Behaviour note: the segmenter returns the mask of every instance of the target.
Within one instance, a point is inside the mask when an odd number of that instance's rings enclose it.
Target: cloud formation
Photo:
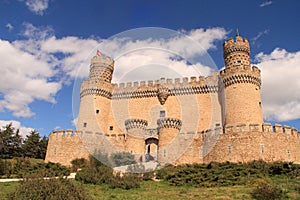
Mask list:
[[[13,25],[9,23],[7,23],[6,26],[6,28],[10,31],[14,29]]]
[[[21,0],[19,1],[23,1],[26,5],[30,11],[38,15],[43,15],[45,10],[48,8],[49,4],[49,0]]]
[[[28,134],[35,129],[32,128],[23,126],[22,126],[20,122],[15,120],[0,120],[0,129],[3,130],[5,126],[10,124],[11,123],[13,127],[14,129],[15,127],[15,130],[19,129],[19,132],[21,136],[25,139]]]
[[[258,6],[261,7],[265,7],[270,5],[273,4],[273,1],[267,1],[262,3]]]
[[[260,53],[256,55],[256,59],[259,63],[259,66],[262,72],[262,95],[264,116],[268,120],[286,121],[300,118],[300,81],[299,77],[300,71],[300,51],[296,52],[289,52],[284,49],[276,48],[270,54]]]

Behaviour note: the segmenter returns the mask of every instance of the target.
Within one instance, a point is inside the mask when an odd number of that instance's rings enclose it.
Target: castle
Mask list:
[[[145,162],[150,158],[161,164],[208,163],[213,161],[220,162],[247,162],[261,159],[268,162],[279,161],[288,161],[300,163],[300,140],[298,131],[294,128],[277,124],[273,126],[263,121],[261,98],[261,77],[260,70],[255,66],[250,66],[250,48],[248,40],[237,35],[235,39],[229,38],[223,45],[225,68],[207,77],[193,77],[173,80],[164,78],[154,81],[115,84],[111,82],[114,70],[114,59],[101,55],[94,56],[91,61],[89,77],[82,82],[80,93],[80,107],[76,131],[69,130],[63,131],[53,131],[49,136],[46,161],[56,162],[66,165],[70,165],[70,161],[76,158],[88,158],[89,155],[99,151],[104,154],[110,154],[118,152],[128,152],[134,155],[137,161]]]

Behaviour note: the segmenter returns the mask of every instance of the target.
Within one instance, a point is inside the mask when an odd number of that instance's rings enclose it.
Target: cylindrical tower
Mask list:
[[[256,67],[250,65],[250,48],[249,43],[247,39],[237,35],[235,41],[231,38],[226,41],[223,45],[225,66],[225,69],[220,72],[224,84],[225,104],[225,110],[224,108],[225,116],[225,125],[235,125],[239,124],[244,123],[248,125],[252,123],[257,124],[263,124],[263,119],[261,103],[261,96],[260,92],[261,84],[261,79],[260,70]]]
[[[145,132],[147,125],[148,127],[148,123],[146,120],[140,119],[129,119],[125,121],[125,125],[127,132],[126,137],[126,141],[125,150],[135,155],[135,158],[138,160],[142,160],[144,159],[145,151]]]
[[[175,161],[178,155],[178,149],[181,147],[176,147],[176,145],[181,145],[176,142],[174,142],[174,140],[177,136],[178,135],[182,125],[182,121],[180,119],[170,118],[162,118],[157,120],[158,130],[159,130],[159,134],[158,139],[159,137],[158,148],[158,162],[162,164],[164,164],[171,163]]]
[[[111,105],[110,103],[112,92],[113,86],[111,82],[114,66],[114,60],[97,52],[97,55],[92,58],[91,61],[89,78],[83,82],[81,86],[80,97],[80,106],[77,125],[77,130],[82,131],[86,131],[99,132],[107,134],[113,127],[109,127],[107,123]]]

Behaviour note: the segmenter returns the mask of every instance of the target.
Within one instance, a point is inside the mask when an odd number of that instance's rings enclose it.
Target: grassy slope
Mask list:
[[[254,185],[240,186],[221,187],[205,188],[198,188],[181,186],[179,187],[174,186],[170,186],[165,182],[161,182],[145,181],[141,183],[141,188],[129,190],[115,189],[111,189],[104,185],[100,185],[85,184],[84,186],[87,192],[95,199],[104,199],[102,200],[111,199],[136,199],[151,200],[164,199],[168,200],[185,199],[217,199],[221,200],[230,199],[251,199],[250,193],[255,187]],[[281,186],[289,191],[289,199],[300,199],[300,195],[294,190],[296,184],[296,180],[289,180],[280,178],[282,179],[274,179],[275,183]],[[0,199],[6,199],[6,194],[13,191],[18,184],[14,182],[12,183],[0,183]]]

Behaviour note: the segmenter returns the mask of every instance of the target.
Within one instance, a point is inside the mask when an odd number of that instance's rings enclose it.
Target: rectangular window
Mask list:
[[[228,153],[232,153],[232,145],[229,145],[228,148]]]
[[[160,117],[165,117],[165,111],[163,110],[161,111],[160,112]]]
[[[83,127],[87,127],[87,123],[85,121],[83,124]]]
[[[97,114],[99,114],[99,110],[97,108],[96,113]]]
[[[287,153],[289,159],[290,157],[290,150],[287,150]]]
[[[113,130],[113,126],[110,126],[109,129],[111,132]]]
[[[264,145],[262,144],[261,143],[260,148],[261,153],[264,153]]]

